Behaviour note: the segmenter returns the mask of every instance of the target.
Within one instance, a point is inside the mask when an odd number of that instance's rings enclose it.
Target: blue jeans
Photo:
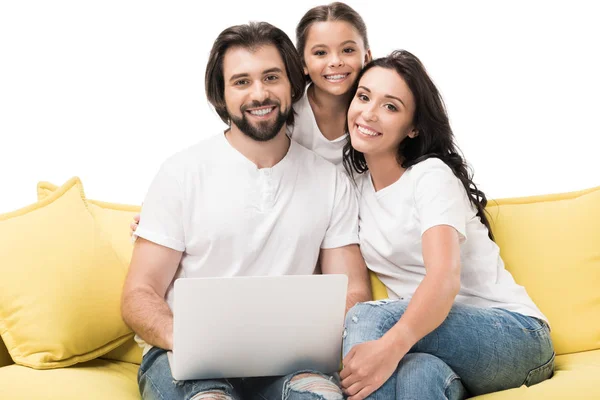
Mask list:
[[[287,376],[277,377],[244,378],[228,379],[176,381],[172,376],[166,351],[159,348],[154,347],[144,356],[138,372],[138,384],[143,400],[177,400],[204,399],[237,400],[245,399],[258,400],[344,400],[338,382],[332,377],[314,371],[301,371]]]
[[[396,371],[385,384],[366,399],[373,400],[410,399],[459,399],[526,385],[533,385],[551,377],[553,373],[555,356],[548,325],[539,319],[496,308],[483,308],[454,304],[446,320],[435,330],[419,341],[400,362]],[[398,300],[385,300],[357,304],[347,313],[343,349],[344,357],[355,344],[379,339],[398,322],[408,305],[408,301]]]

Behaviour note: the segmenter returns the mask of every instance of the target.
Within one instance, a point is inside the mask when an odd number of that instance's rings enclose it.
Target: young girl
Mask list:
[[[334,164],[342,166],[342,152],[347,136],[345,127],[348,106],[353,94],[352,90],[358,76],[365,64],[371,59],[365,23],[357,12],[344,3],[337,2],[332,4],[314,7],[303,16],[296,29],[297,48],[301,56],[307,81],[306,95],[294,107],[297,116],[295,125],[287,132],[291,138]]]
[[[368,268],[376,273],[387,288],[391,300],[358,304],[348,312],[346,320],[342,385],[350,400],[373,399],[457,399],[541,382],[553,375],[554,353],[546,318],[504,267],[484,213],[487,198],[475,186],[457,149],[442,99],[419,60],[409,52],[399,51],[368,64],[359,77],[358,88],[348,111],[349,142],[344,151],[344,164],[349,172],[357,173],[356,182],[360,198],[360,246]]]

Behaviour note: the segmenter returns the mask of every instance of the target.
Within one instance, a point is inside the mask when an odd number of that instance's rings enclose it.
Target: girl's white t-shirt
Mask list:
[[[359,233],[361,250],[369,269],[375,272],[386,287],[390,298],[410,299],[426,274],[422,252],[422,234],[433,226],[446,225],[454,227],[459,234],[461,250],[461,288],[455,302],[485,308],[495,307],[542,319],[547,320],[530,298],[524,288],[516,283],[510,273],[506,270],[497,245],[488,236],[488,231],[477,215],[461,182],[444,162],[437,158],[430,158],[407,169],[397,182],[376,192],[369,172],[357,177],[359,197]]]
[[[318,127],[314,113],[310,105],[307,92],[310,85],[308,85],[304,95],[293,107],[295,114],[295,125],[287,128],[287,132],[289,137],[306,148],[314,152],[323,158],[337,166],[343,171],[342,159],[343,155],[343,148],[347,141],[347,133],[336,139],[331,141],[324,136]]]

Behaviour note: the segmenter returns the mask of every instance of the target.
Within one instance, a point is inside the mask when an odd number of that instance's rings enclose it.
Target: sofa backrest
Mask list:
[[[524,286],[534,301],[550,321],[553,341],[557,354],[562,354],[596,349],[600,349],[600,187],[571,193],[490,201],[487,208],[496,240],[506,267],[520,285]]]

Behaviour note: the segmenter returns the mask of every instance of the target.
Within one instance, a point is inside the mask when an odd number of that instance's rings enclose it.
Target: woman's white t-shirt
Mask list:
[[[327,139],[322,133],[319,128],[313,111],[310,105],[307,92],[309,85],[305,91],[304,95],[293,107],[296,114],[294,126],[288,127],[288,136],[295,141],[330,162],[334,164],[343,171],[342,161],[343,148],[347,141],[347,133],[334,140]]]
[[[369,269],[375,272],[386,287],[390,298],[410,299],[426,274],[422,252],[422,235],[429,228],[440,225],[452,226],[459,232],[461,247],[461,288],[455,302],[485,308],[496,307],[547,320],[529,297],[524,287],[516,284],[511,274],[506,270],[497,245],[489,238],[487,229],[481,222],[469,200],[461,182],[444,162],[437,158],[430,158],[407,169],[397,182],[376,192],[369,172],[357,177],[359,197],[359,233],[361,250]]]

